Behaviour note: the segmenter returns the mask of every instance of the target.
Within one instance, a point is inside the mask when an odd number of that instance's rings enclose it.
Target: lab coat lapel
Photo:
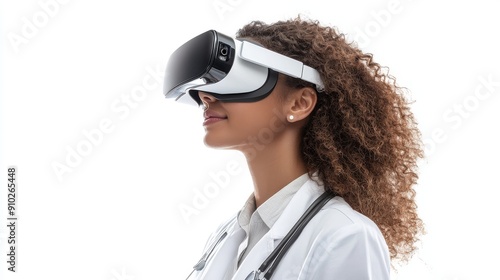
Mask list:
[[[313,180],[309,179],[296,193],[273,226],[254,247],[243,261],[232,279],[234,280],[245,279],[252,271],[257,270],[265,259],[269,256],[279,243],[290,230],[296,222],[314,200],[316,198],[323,192]]]
[[[221,276],[226,274],[229,270],[229,266],[233,265],[234,267],[233,272],[236,267],[236,262],[235,257],[239,245],[243,239],[245,235],[244,231],[237,223],[235,218],[232,225],[227,229],[228,235],[221,243],[213,253],[213,259],[210,259],[207,263],[207,267],[203,271],[204,275],[200,279],[221,279]]]

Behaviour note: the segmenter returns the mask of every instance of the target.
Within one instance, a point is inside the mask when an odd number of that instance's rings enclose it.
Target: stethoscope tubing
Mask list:
[[[285,255],[292,244],[294,243],[305,227],[309,222],[322,208],[333,196],[331,193],[325,192],[312,203],[287,234],[283,239],[258,269],[258,274],[266,272],[263,279],[270,279],[274,273],[284,255]]]

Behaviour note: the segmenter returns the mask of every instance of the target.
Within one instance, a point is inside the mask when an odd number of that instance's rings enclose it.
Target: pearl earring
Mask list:
[[[292,116],[291,114],[289,117],[289,120],[293,120],[294,118],[293,114]]]

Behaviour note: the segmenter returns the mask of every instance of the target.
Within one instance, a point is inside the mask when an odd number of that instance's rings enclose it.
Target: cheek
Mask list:
[[[279,137],[278,134],[283,131],[284,125],[278,115],[276,110],[273,110],[274,107],[270,106],[261,106],[257,108],[250,108],[250,110],[240,110],[238,114],[234,118],[230,120],[231,130],[233,133],[232,137],[235,140],[250,146],[261,149],[272,142]]]
[[[229,121],[232,129],[236,132],[241,135],[245,135],[248,137],[256,136],[260,131],[269,127],[269,123],[273,116],[272,110],[267,106],[250,106],[245,108],[236,108],[233,114],[231,119]]]
[[[280,103],[276,96],[271,93],[271,95],[260,101],[253,103],[227,103],[221,104],[228,117],[227,121],[213,126],[206,129],[205,144],[211,147],[220,148],[238,149],[238,147],[244,147],[258,143],[262,148],[262,144],[267,144],[271,142],[283,128],[282,117],[279,116],[280,107]]]

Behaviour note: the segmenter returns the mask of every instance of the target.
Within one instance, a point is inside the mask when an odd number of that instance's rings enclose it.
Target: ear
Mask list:
[[[317,94],[315,90],[309,87],[302,87],[304,88],[295,89],[289,95],[287,101],[287,113],[286,117],[288,122],[292,123],[294,122],[298,122],[307,118],[313,110],[316,104],[317,100]]]

